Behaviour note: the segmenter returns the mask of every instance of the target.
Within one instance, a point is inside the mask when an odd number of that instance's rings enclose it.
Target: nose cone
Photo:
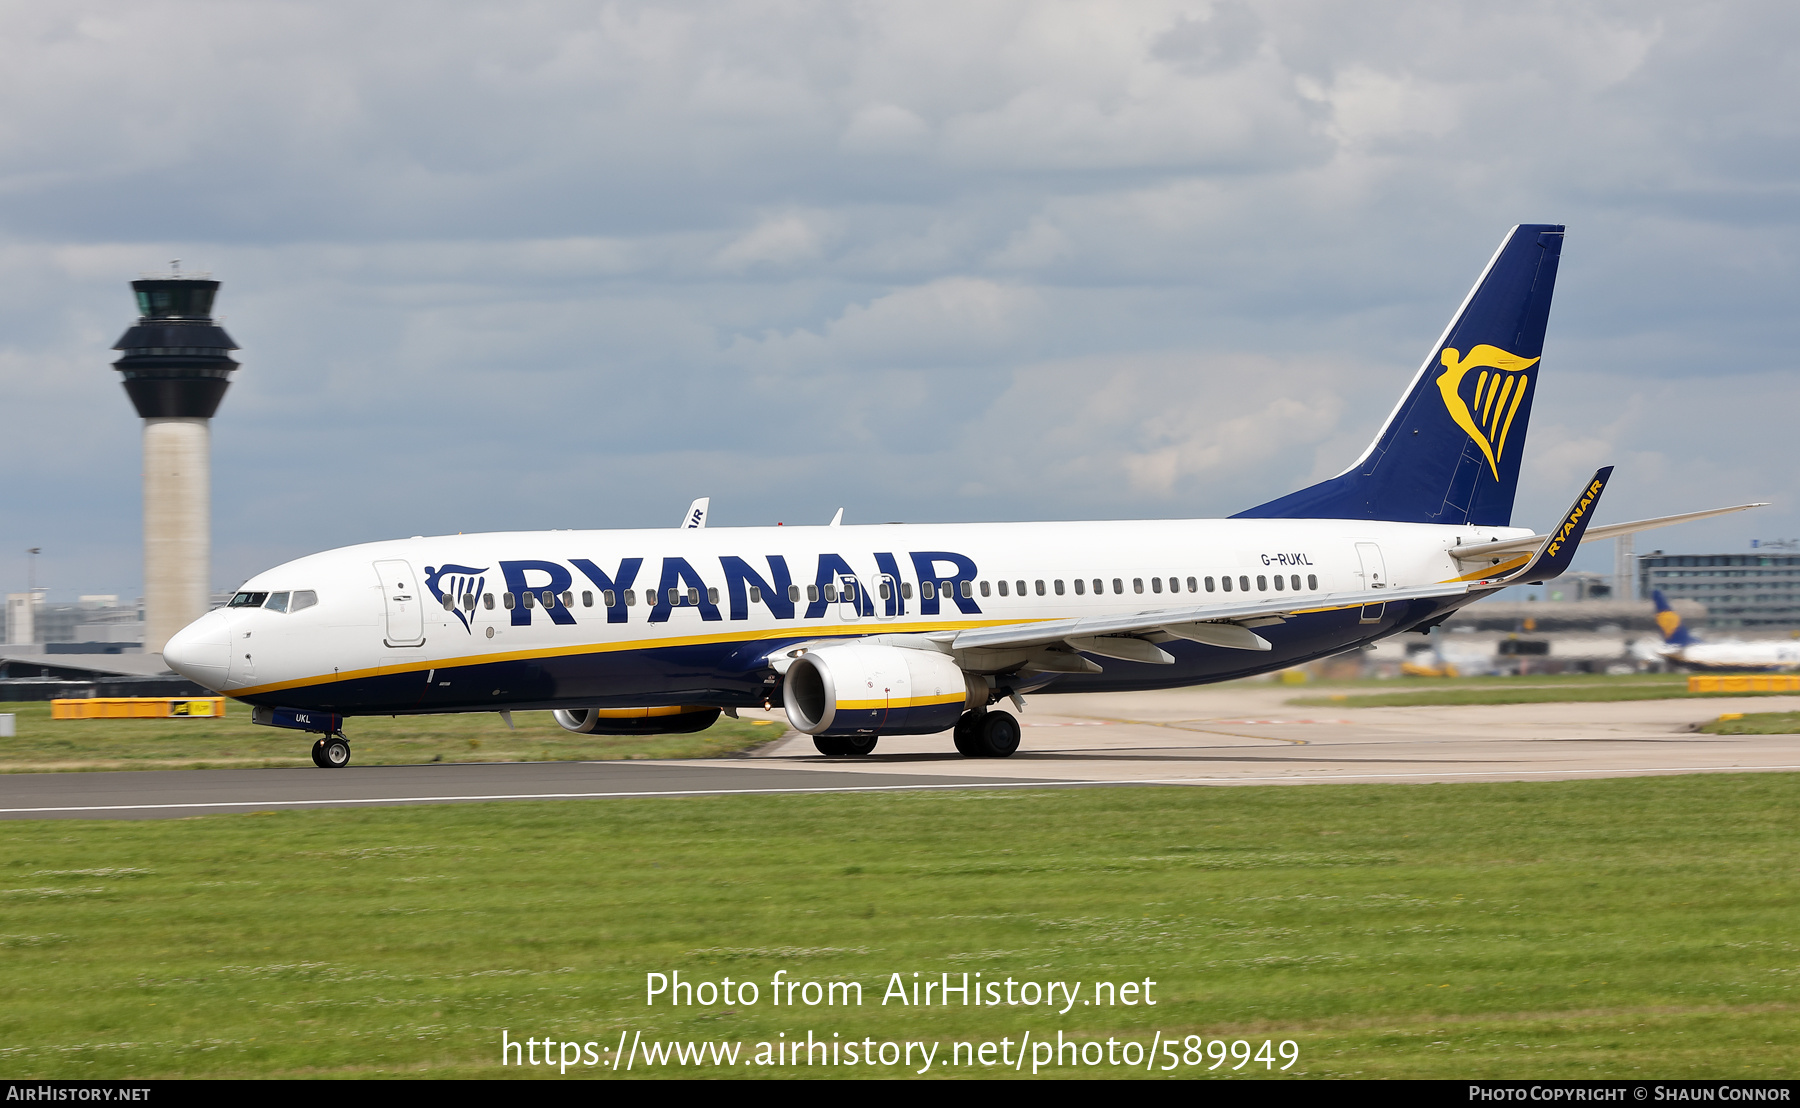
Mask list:
[[[230,643],[228,625],[223,611],[216,610],[208,613],[176,633],[164,647],[162,654],[165,663],[177,673],[211,690],[218,691],[224,687],[227,678]]]

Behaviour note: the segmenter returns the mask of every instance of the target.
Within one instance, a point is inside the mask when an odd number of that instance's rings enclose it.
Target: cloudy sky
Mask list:
[[[0,2],[0,587],[24,588],[26,546],[45,547],[38,578],[53,594],[140,591],[140,433],[109,349],[135,315],[126,282],[176,258],[225,282],[217,308],[244,351],[214,430],[214,582],[228,588],[260,568],[315,549],[397,535],[511,528],[673,526],[693,496],[713,496],[713,525],[822,522],[841,504],[849,522],[1225,515],[1336,471],[1359,453],[1507,228],[1518,221],[1569,225],[1516,522],[1546,524],[1595,465],[1619,465],[1603,521],[1765,498],[1774,508],[1640,539],[1671,550],[1746,549],[1749,539],[1800,535],[1795,496],[1800,8],[1782,3],[903,3],[74,3]],[[1583,563],[1610,567],[1610,544],[1595,544]]]

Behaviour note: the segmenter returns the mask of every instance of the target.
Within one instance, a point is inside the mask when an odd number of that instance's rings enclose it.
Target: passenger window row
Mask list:
[[[923,599],[981,596],[988,597],[1066,595],[1064,579],[1026,581],[923,581],[918,588]],[[1186,592],[1250,592],[1252,587],[1250,575],[1211,577],[1153,577],[1147,580],[1151,594]],[[317,593],[309,590],[289,593],[238,592],[229,607],[264,607],[278,611],[297,611],[317,603]],[[575,593],[544,590],[499,594],[503,609],[576,607]],[[858,595],[856,582],[847,580],[843,584],[805,585],[804,596],[810,602],[855,602]],[[1302,591],[1301,575],[1255,575],[1256,591]],[[701,589],[691,587],[685,590],[671,587],[665,593],[670,606],[698,606]],[[1073,579],[1073,595],[1106,595],[1106,579]],[[441,604],[448,613],[460,605],[465,612],[476,610],[477,594],[465,593],[460,598],[447,594]],[[612,589],[600,592],[600,605],[611,609],[620,598]],[[586,609],[595,606],[595,592],[582,590],[579,603]],[[626,607],[638,604],[638,590],[625,589],[622,598]],[[800,602],[803,587],[791,584],[786,591],[790,602]],[[643,604],[654,606],[658,599],[656,589],[643,589]],[[1122,577],[1110,580],[1112,595],[1122,595],[1126,589]],[[761,603],[764,597],[759,586],[748,586],[750,603]],[[881,600],[890,600],[891,586],[884,578],[877,590]],[[717,605],[721,597],[717,587],[706,588],[707,603]],[[1305,577],[1305,591],[1318,591],[1318,576],[1310,574]],[[1132,578],[1133,594],[1146,592],[1145,578]],[[482,608],[495,609],[495,594],[480,595]],[[912,584],[900,583],[902,598],[913,599]]]

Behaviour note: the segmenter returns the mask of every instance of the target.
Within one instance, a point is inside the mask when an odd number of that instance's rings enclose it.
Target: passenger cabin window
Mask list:
[[[1000,596],[1005,597],[1009,595],[1009,583],[1003,579],[998,582],[998,591]]]
[[[1196,580],[1194,577],[1187,577],[1187,588],[1188,592],[1193,593],[1198,592]]]
[[[521,598],[524,608],[531,609],[535,606],[535,593],[528,591],[521,593]]]
[[[696,587],[691,587],[687,590],[686,599],[687,603],[691,606],[697,606],[699,603],[699,589]]]
[[[964,580],[959,583],[959,589],[960,595],[964,598],[970,598],[972,595],[972,583],[968,580]]]
[[[1076,595],[1085,595],[1085,583],[1084,579],[1075,579],[1073,583],[1074,589]]]
[[[546,610],[553,609],[557,606],[557,597],[555,593],[549,590],[544,590],[541,595],[542,604]]]
[[[644,600],[646,605],[655,606],[657,599],[655,589],[646,588],[644,591]]]
[[[1241,575],[1237,578],[1240,591],[1249,591],[1250,587],[1248,575]]]
[[[1151,582],[1152,592],[1160,594],[1163,590],[1161,577],[1152,577]]]
[[[1295,574],[1296,575],[1290,575],[1291,589],[1298,592],[1301,588],[1301,583],[1299,575]]]
[[[1094,595],[1100,595],[1104,593],[1104,584],[1102,579],[1094,579],[1092,584]]]
[[[824,599],[828,602],[836,602],[838,598],[837,586],[833,583],[828,583],[823,586]]]
[[[750,603],[759,603],[763,600],[760,587],[751,584],[748,588],[748,594]]]
[[[593,592],[585,589],[582,593],[582,603],[583,607],[591,608],[593,605]]]
[[[902,598],[909,600],[913,598],[913,585],[909,582],[904,582],[901,586],[901,590]]]
[[[1274,587],[1276,591],[1282,591],[1284,582],[1282,575],[1276,574],[1273,578]]]
[[[1123,590],[1122,579],[1116,578],[1112,580],[1113,590],[1114,594],[1122,594]]]
[[[493,610],[495,606],[494,594],[483,594],[483,605],[486,610]]]
[[[880,599],[884,601],[892,599],[892,588],[890,582],[884,579],[878,584],[878,594]],[[986,586],[984,582],[983,589],[983,595],[986,595]]]
[[[1210,576],[1204,578],[1204,583],[1205,591],[1210,592],[1215,592],[1215,579]]]
[[[561,596],[561,602],[565,608],[573,606],[573,593],[569,591],[565,591]],[[591,607],[591,598],[588,604]]]
[[[442,598],[441,605],[443,610],[447,612],[453,611],[455,607],[455,597],[451,594],[446,593]],[[281,597],[283,608],[279,610],[285,610],[285,607],[287,598],[286,594],[275,594]]]
[[[1053,590],[1056,595],[1064,595],[1064,583],[1060,578],[1053,581]]]
[[[293,592],[288,609],[289,614],[314,606],[318,603],[316,590],[300,590]]]
[[[269,596],[268,592],[238,592],[228,604],[229,608],[250,607],[260,607],[265,603]]]
[[[717,605],[719,599],[719,595],[717,587],[709,587],[707,592],[709,604]]]
[[[502,593],[502,601],[504,609],[512,610],[515,606],[515,596],[510,592]]]
[[[624,602],[627,607],[635,606],[637,601],[637,594],[636,590],[630,589],[626,589],[623,593]]]
[[[605,607],[610,608],[615,607],[616,595],[613,590],[603,590],[601,594],[602,602]]]
[[[1133,588],[1135,593],[1140,594],[1144,593],[1144,583],[1142,578],[1135,578],[1133,581]]]
[[[1258,575],[1256,579],[1259,591],[1268,591],[1268,584],[1265,575]]]
[[[991,595],[990,585],[988,581],[982,580],[980,583],[980,596],[987,597]]]
[[[935,596],[935,590],[934,583],[930,581],[925,581],[920,584],[921,595],[923,599],[933,599]]]
[[[843,588],[842,597],[845,602],[854,602],[856,599],[856,585],[852,582],[846,582]]]
[[[1233,591],[1233,582],[1231,577],[1228,576],[1221,578],[1222,591],[1229,592]]]
[[[800,586],[796,585],[790,585],[788,589],[788,598],[790,602],[798,602],[800,598]]]
[[[1037,596],[1042,596],[1046,594],[1045,582],[1041,579],[1034,581],[1034,590]]]
[[[1307,584],[1308,589],[1316,591],[1319,587],[1318,580],[1316,575],[1309,574],[1307,578],[1308,586]]]

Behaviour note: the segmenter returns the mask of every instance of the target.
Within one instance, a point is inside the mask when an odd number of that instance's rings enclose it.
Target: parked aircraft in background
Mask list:
[[[1650,652],[1654,657],[1685,668],[1697,670],[1742,672],[1787,670],[1800,667],[1800,641],[1730,641],[1707,643],[1701,641],[1685,626],[1679,613],[1674,610],[1661,590],[1654,590],[1652,595],[1656,610],[1656,619],[1664,643]]]
[[[1565,571],[1580,542],[1736,509],[1588,528],[1611,468],[1583,482],[1567,514],[1541,534],[1510,523],[1563,237],[1561,225],[1520,225],[1510,231],[1366,451],[1338,476],[1221,520],[843,526],[748,528],[706,527],[702,500],[679,529],[472,534],[376,542],[312,555],[255,575],[229,603],[176,634],[163,653],[169,666],[203,685],[254,705],[257,721],[315,732],[314,761],[329,768],[349,762],[344,716],[548,709],[572,732],[649,733],[701,730],[724,712],[775,705],[826,754],[867,754],[880,736],[950,732],[965,755],[1007,757],[1020,743],[1016,717],[990,708],[1028,693],[1156,689],[1241,678],[1357,648],[1383,636],[1432,627],[1458,608],[1511,583],[1544,581]]]

